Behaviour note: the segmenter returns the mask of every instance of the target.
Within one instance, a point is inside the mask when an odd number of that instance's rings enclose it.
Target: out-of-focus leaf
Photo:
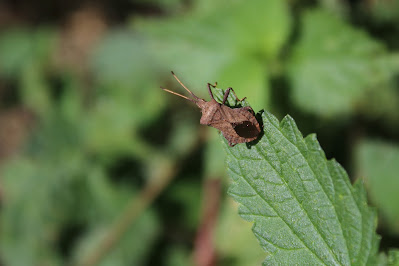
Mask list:
[[[221,257],[222,260],[233,261],[229,265],[241,266],[260,265],[264,259],[266,254],[259,245],[259,244],[255,237],[250,230],[252,225],[248,222],[243,220],[238,216],[236,214],[238,205],[230,199],[227,199],[223,207],[219,220],[215,240],[216,248]]]
[[[105,266],[143,265],[145,265],[146,256],[151,249],[159,230],[159,224],[153,212],[147,211],[140,216],[122,238],[121,241],[117,243],[109,253],[104,256],[98,265]],[[80,243],[76,245],[76,252],[74,260],[79,261],[86,256],[95,250],[99,243],[102,241],[105,234],[109,228],[102,225],[93,225],[90,232],[81,239]],[[114,206],[116,207],[120,209],[120,206]]]
[[[380,69],[382,70],[381,74],[386,76],[382,77],[388,82],[381,83],[378,88],[374,87],[366,90],[361,101],[357,107],[364,115],[371,119],[385,121],[385,126],[395,132],[399,132],[399,92],[396,79],[391,79],[392,71],[392,66],[396,66],[399,72],[399,54],[395,54],[392,54],[388,62],[380,61]]]
[[[156,78],[156,70],[151,62],[151,57],[145,44],[138,34],[127,30],[111,32],[105,37],[93,55],[92,66],[98,87],[97,97],[92,109],[86,114],[83,125],[88,145],[91,149],[104,152],[104,154],[114,154],[119,152],[131,154],[136,154],[142,152],[146,154],[146,146],[137,136],[137,131],[141,128],[150,124],[163,109],[165,105],[164,94],[160,88]]]
[[[194,120],[192,116],[187,115],[187,112],[179,111],[175,114],[171,114],[172,122],[172,127],[169,140],[167,149],[167,153],[174,157],[182,156],[183,154],[187,154],[198,140],[199,121]],[[164,134],[163,130],[155,133],[157,134]],[[192,104],[191,108],[198,108]],[[168,124],[164,127],[169,126]]]
[[[240,205],[239,213],[245,220],[254,221],[253,231],[264,250],[268,253],[264,265],[319,264],[363,265],[375,260],[379,241],[376,232],[376,216],[374,211],[367,206],[366,195],[362,184],[358,182],[352,186],[344,169],[335,160],[327,161],[323,151],[314,135],[303,138],[293,119],[288,116],[280,122],[270,113],[262,114],[264,134],[260,141],[249,149],[244,143],[230,148],[225,141],[227,156],[228,172],[234,182],[228,191]]]
[[[42,118],[46,118],[47,116],[51,116],[53,104],[52,100],[50,96],[50,86],[46,80],[40,68],[37,64],[33,64],[24,65],[24,70],[21,75],[20,81],[22,96],[22,100],[25,105],[33,110]]]
[[[61,97],[59,106],[60,110],[60,113],[64,116],[66,120],[74,124],[79,124],[81,118],[84,113],[83,102],[84,104],[83,94],[82,92],[83,90],[81,85],[76,77],[66,75],[62,81],[62,85],[65,88]]]
[[[205,176],[212,178],[221,178],[225,176],[225,154],[223,151],[223,147],[219,137],[219,132],[211,128],[209,133],[209,137],[206,144],[204,157],[205,163]]]
[[[399,264],[399,250],[397,249],[393,249],[388,252],[388,258],[387,265],[391,265],[398,266]]]
[[[1,67],[0,69],[3,74],[10,76],[17,74],[28,60],[28,62],[31,57],[31,53],[32,45],[30,38],[30,34],[26,31],[20,30],[15,30],[7,33],[3,33],[0,40],[0,49]]]
[[[106,35],[95,50],[92,56],[91,64],[96,78],[100,84],[114,86],[114,90],[123,90],[135,88],[137,86],[141,86],[144,81],[157,76],[153,74],[154,69],[151,63],[151,57],[144,41],[140,35],[128,30],[120,30],[118,31],[112,31]]]
[[[165,104],[163,92],[159,88],[159,82],[157,79],[157,71],[153,63],[145,42],[136,34],[131,31],[127,30],[123,31],[110,32],[101,43],[93,55],[92,66],[96,79],[99,85],[98,90],[98,94],[101,102],[103,102],[103,98],[113,98],[109,101],[115,101],[125,105],[121,108],[130,108],[131,112],[125,112],[125,116],[131,117],[133,124],[139,126],[145,124],[156,116],[163,108]]]
[[[19,161],[11,164],[2,171],[2,181],[3,189],[8,192],[3,196],[8,200],[2,205],[1,226],[1,257],[5,264],[12,265],[24,265],[48,263],[58,265],[57,259],[49,248],[51,245],[51,236],[58,221],[50,210],[46,192],[46,187],[40,186],[38,177],[46,178],[43,174],[36,176],[36,170],[33,162],[27,161]],[[37,209],[36,204],[40,205],[42,209]],[[25,199],[29,196],[29,200]],[[43,220],[47,215],[47,219]]]
[[[380,211],[389,228],[394,232],[399,233],[399,207],[397,203],[399,202],[399,195],[397,192],[399,189],[399,180],[398,176],[399,170],[399,148],[397,145],[381,142],[367,140],[362,142],[361,142],[357,148],[356,156],[358,177],[365,179],[367,188],[370,193],[371,198]]]
[[[174,246],[168,249],[168,254],[164,264],[167,266],[182,266],[193,265],[192,259],[191,256],[191,249],[190,251],[182,247],[176,246],[178,247]]]
[[[390,1],[374,1],[372,2],[368,5],[364,4],[367,6],[368,10],[376,21],[376,22],[383,23],[391,23],[397,27],[398,27],[399,21],[399,1],[397,0],[394,0]]]
[[[255,112],[265,108],[269,105],[269,93],[270,89],[268,81],[269,80],[268,73],[265,68],[259,60],[255,60],[255,58],[239,58],[238,60],[227,65],[221,74],[219,79],[218,86],[226,89],[231,86],[235,91],[240,99],[246,97],[251,102],[251,106]]]
[[[40,163],[50,164],[62,162],[66,157],[68,161],[69,159],[80,160],[85,156],[86,149],[82,144],[82,134],[78,124],[75,124],[68,120],[55,109],[54,112],[46,119],[40,122],[35,132],[33,132],[32,137],[28,142],[25,149],[25,155],[36,159],[37,160],[41,159]],[[75,148],[79,147],[79,149]]]
[[[225,48],[230,47],[247,57],[263,57],[269,59],[274,58],[281,49],[290,32],[291,20],[288,7],[286,2],[277,0],[267,1],[256,0],[250,4],[246,1],[217,1],[214,9],[208,13],[201,12],[198,14],[201,20],[206,26],[210,26],[219,32],[219,38],[210,40],[214,42],[220,42]]]
[[[42,29],[36,31],[24,29],[14,29],[3,32],[0,37],[0,74],[13,77],[21,73],[26,66],[34,62],[35,66],[46,64],[50,57],[55,47],[55,33],[49,29],[42,28]]]
[[[56,163],[30,159],[21,159],[4,166],[2,170],[2,182],[5,200],[2,207],[1,224],[1,246],[2,258],[7,265],[58,265],[61,258],[57,248],[57,243],[62,226],[69,221],[73,212],[76,218],[80,212],[78,201],[78,177],[82,176],[84,166],[78,157],[65,157],[70,159],[62,161],[66,164],[60,168],[61,163]]]
[[[0,75],[13,78],[19,78],[17,84],[20,85],[20,92],[23,103],[34,111],[40,116],[44,117],[51,113],[51,101],[49,84],[45,76],[45,70],[51,59],[51,56],[55,49],[56,39],[56,35],[52,30],[43,28],[39,30],[17,29],[7,31],[2,34],[0,38]]]
[[[295,48],[291,59],[288,73],[292,83],[292,99],[303,110],[324,116],[332,116],[342,114],[349,114],[355,110],[357,105],[366,94],[367,89],[378,89],[381,85],[389,81],[397,70],[398,61],[386,52],[382,44],[371,38],[361,31],[351,27],[343,21],[328,13],[318,10],[306,12],[302,22],[302,35],[299,42]]]
[[[65,121],[56,112],[38,123],[37,130],[33,135],[23,154],[2,166],[2,190],[4,191],[0,229],[2,237],[0,239],[2,258],[7,265],[58,265],[61,261],[61,255],[58,249],[63,227],[73,221],[83,218],[84,208],[82,197],[83,179],[86,175],[87,163],[85,157],[85,151],[81,146],[80,132],[76,126]]]
[[[177,180],[170,186],[169,191],[169,198],[173,201],[179,206],[182,206],[179,224],[185,225],[189,229],[196,230],[198,226],[199,216],[201,212],[201,188],[200,182],[182,181]]]
[[[23,157],[3,167],[2,180],[5,201],[2,207],[1,228],[2,237],[0,241],[2,256],[6,264],[15,265],[57,265],[61,263],[61,254],[57,249],[63,228],[71,223],[88,224],[91,232],[96,236],[114,220],[120,213],[133,193],[125,187],[117,186],[111,183],[100,166],[91,171],[87,160],[85,147],[82,143],[83,139],[78,125],[69,123],[56,113],[53,118],[42,122],[41,129],[31,142],[26,152],[29,157]],[[132,227],[132,232],[129,231],[118,247],[104,261],[105,265],[119,265],[140,264],[145,257],[157,235],[157,219],[152,215],[149,219],[147,214],[138,219],[137,227]],[[89,240],[82,236],[82,243]]]
[[[134,107],[130,105],[131,101],[130,99],[126,99],[107,97],[102,97],[97,100],[93,109],[87,114],[85,123],[83,123],[83,126],[86,138],[86,142],[89,148],[94,151],[100,152],[104,154],[114,154],[119,152],[126,153],[132,150],[134,145],[133,138],[135,131],[135,126],[134,121],[131,115],[134,111]]]
[[[87,195],[86,199],[88,206],[86,218],[90,228],[89,232],[82,236],[79,241],[74,247],[73,259],[75,263],[78,261],[82,262],[89,254],[93,254],[97,249],[99,244],[110,231],[115,224],[115,220],[119,218],[122,212],[126,209],[126,205],[132,196],[136,194],[130,188],[113,185],[101,169],[94,168],[88,173],[87,182]],[[104,256],[99,265],[143,265],[144,261],[154,242],[159,232],[159,224],[155,213],[149,209],[137,218],[124,235],[119,242],[117,242],[111,251]]]
[[[343,1],[325,0],[318,0],[318,3],[319,1],[321,7],[325,10],[327,10],[332,12],[338,16],[345,17],[345,15],[348,15],[349,9],[349,5],[348,3]]]
[[[393,266],[399,266],[399,250],[397,249],[392,249],[388,251],[388,254],[382,253],[380,253],[378,259],[374,265],[383,266],[388,266],[386,265]]]
[[[87,173],[87,179],[85,180],[86,192],[86,197],[85,199],[90,207],[87,211],[85,218],[91,224],[97,226],[109,226],[114,221],[124,208],[129,199],[137,193],[130,188],[130,187],[113,184],[110,178],[105,173],[103,168],[93,166]],[[135,176],[131,176],[131,178],[135,178]]]
[[[240,95],[259,95],[256,101],[256,108],[261,108],[265,106],[268,100],[267,71],[265,67],[265,62],[276,57],[287,37],[290,30],[290,18],[287,6],[284,1],[271,0],[273,1],[258,1],[250,5],[243,1],[230,2],[225,5],[215,3],[215,8],[206,12],[194,12],[188,16],[172,18],[167,20],[141,21],[135,21],[135,28],[149,37],[149,45],[154,53],[154,57],[158,59],[164,68],[174,70],[185,82],[188,88],[206,88],[206,83],[219,81],[228,86],[234,86]],[[205,93],[198,93],[200,97],[206,95]],[[193,89],[194,93],[200,90]],[[228,84],[231,80],[232,84]]]

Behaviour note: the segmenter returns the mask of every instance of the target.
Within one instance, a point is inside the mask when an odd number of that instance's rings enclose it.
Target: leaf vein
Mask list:
[[[345,242],[346,253],[350,256],[349,254],[348,247],[348,243],[343,232],[342,225],[341,221],[337,212],[335,204],[332,201],[328,195],[325,188],[318,178],[315,178],[317,183],[319,184],[327,198],[333,207],[335,215],[336,218],[337,216],[339,226],[343,237],[343,239]],[[280,131],[282,136],[293,145],[295,149],[297,149],[302,156],[303,158],[307,158],[305,156],[299,148],[284,134],[280,129],[273,125],[278,131]],[[310,165],[306,159],[305,160],[306,164],[310,167],[309,168],[312,172],[313,176],[317,177],[316,176],[315,172],[311,165]],[[289,125],[292,132],[295,132],[296,130],[293,126],[292,121],[290,121]],[[329,176],[332,180],[331,174],[329,169],[327,167]],[[294,134],[296,139],[296,134]]]
[[[238,164],[237,164],[241,172],[241,175],[246,182],[259,196],[262,200],[274,210],[274,212],[278,213],[275,207],[270,205],[268,202],[257,190],[245,177],[246,176],[242,174],[242,167]],[[323,263],[323,262],[322,258],[311,249],[307,245],[302,239],[298,237],[299,241],[301,241],[304,246],[318,259]],[[296,236],[295,231],[288,222],[284,220],[281,216],[279,216],[280,218],[293,233]],[[261,153],[260,153],[263,158],[265,156]],[[238,161],[236,157],[234,155],[233,157]],[[265,158],[265,159],[267,162],[269,161]],[[257,150],[259,149],[255,146]],[[232,152],[230,151],[229,151],[230,153]]]
[[[326,242],[318,228],[310,217],[307,211],[299,200],[296,195],[283,177],[280,173],[278,173],[277,169],[274,168],[273,164],[271,164],[267,157],[259,149],[256,145],[256,149],[261,156],[268,162],[271,167],[275,169],[276,173],[278,174],[285,184],[302,209],[306,214],[311,223],[318,233],[323,242],[325,243],[333,257],[338,261],[339,261],[336,255],[333,251],[332,249]],[[307,248],[323,262],[322,258],[312,249],[296,234],[295,234]],[[268,138],[266,133],[264,137]],[[273,149],[275,147],[271,146],[272,150]],[[276,130],[280,131],[282,133],[279,129]],[[283,133],[282,135],[285,137]],[[286,221],[284,222],[288,224]],[[289,227],[293,230],[290,226]]]

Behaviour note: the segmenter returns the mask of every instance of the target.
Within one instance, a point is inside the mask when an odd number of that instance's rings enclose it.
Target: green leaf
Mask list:
[[[250,232],[251,224],[236,215],[238,204],[228,197],[225,204],[222,205],[222,209],[218,220],[218,224],[216,230],[217,237],[215,239],[216,250],[220,257],[228,259],[231,266],[252,266],[259,266],[264,259],[264,251],[258,244],[256,237]]]
[[[85,164],[77,156],[65,156],[63,162],[65,167],[60,167],[61,163],[52,162],[45,163],[40,160],[30,158],[18,159],[2,167],[2,182],[7,200],[2,207],[1,223],[0,230],[2,237],[0,243],[3,261],[8,265],[60,265],[61,256],[56,248],[58,243],[62,227],[71,220],[72,213],[76,218],[81,213],[80,190],[81,186],[80,177],[84,175]]]
[[[190,250],[186,247],[182,245],[172,245],[168,247],[166,256],[164,258],[164,265],[167,266],[180,266],[193,265],[192,258],[192,251]]]
[[[363,265],[375,258],[378,237],[375,232],[376,224],[376,213],[367,206],[365,190],[360,182],[352,186],[344,169],[334,160],[327,160],[314,134],[303,138],[293,119],[287,115],[280,123],[271,113],[266,112],[262,114],[264,133],[259,142],[251,147],[241,143],[231,148],[226,144],[228,172],[233,181],[228,192],[240,205],[239,213],[244,219],[254,222],[253,231],[267,255],[264,265],[321,265]]]
[[[138,137],[138,131],[150,125],[160,115],[166,104],[164,92],[160,88],[155,74],[156,68],[153,63],[145,42],[133,30],[111,30],[103,39],[96,48],[91,59],[91,66],[94,73],[95,81],[98,85],[97,97],[91,109],[83,116],[82,123],[88,147],[93,150],[110,155],[114,155],[120,152],[138,155],[142,152],[141,156],[147,153],[147,144]],[[104,128],[104,123],[108,125]]]
[[[268,73],[259,61],[252,58],[240,58],[237,60],[230,63],[225,68],[220,75],[218,84],[222,87],[226,88],[231,87],[240,94],[237,97],[242,98],[246,97],[251,100],[252,108],[256,111],[263,109],[269,105],[269,96],[270,87],[268,81]]]
[[[28,64],[24,66],[24,70],[21,74],[20,82],[22,95],[22,99],[25,105],[33,110],[43,118],[47,116],[51,113],[53,109],[51,97],[50,92],[50,86],[43,74],[43,70],[39,68],[36,64]]]
[[[387,264],[389,265],[393,265],[398,266],[399,264],[399,250],[397,249],[392,249],[394,250],[390,250],[388,254],[388,259]]]
[[[54,51],[56,46],[56,35],[54,31],[50,29],[42,28],[35,30],[31,30],[20,28],[16,28],[5,31],[1,34],[0,41],[0,73],[4,75],[13,77],[20,74],[26,66],[33,64],[37,67],[40,67],[47,63],[51,59],[51,55]]]
[[[137,127],[148,124],[149,120],[153,119],[160,113],[164,106],[164,94],[159,88],[159,84],[154,73],[155,67],[143,40],[137,36],[131,31],[126,30],[124,31],[112,31],[105,37],[97,48],[92,59],[92,68],[100,88],[98,93],[100,96],[96,107],[98,111],[109,108],[113,109],[117,108],[121,115],[126,121],[129,118],[130,123]],[[113,118],[120,116],[115,115]],[[114,104],[118,106],[110,106]]]
[[[158,222],[153,212],[147,211],[141,215],[133,225],[129,229],[122,238],[110,252],[106,254],[98,264],[100,266],[112,266],[135,265],[145,265],[143,262],[148,254],[152,250],[150,249],[155,242],[159,229]],[[97,248],[101,240],[102,242],[108,228],[104,226],[96,224],[91,227],[91,231],[81,238],[80,241],[76,247],[76,254],[74,254],[74,265],[77,265],[76,261],[82,260],[84,256],[88,254]]]
[[[226,175],[225,172],[225,168],[224,164],[225,160],[225,154],[222,147],[222,144],[219,139],[218,132],[215,130],[210,130],[205,149],[204,154],[205,164],[204,168],[206,177],[215,178],[220,178]]]
[[[131,197],[135,194],[130,187],[113,185],[102,169],[93,168],[88,174],[86,195],[89,202],[86,206],[86,214],[89,226],[89,230],[85,234],[80,237],[78,243],[73,247],[72,261],[72,265],[77,265],[78,261],[82,262],[90,254],[97,251],[100,242],[104,240],[105,235],[109,234],[117,219],[125,209]],[[159,223],[156,215],[152,209],[147,209],[130,226],[123,236],[101,260],[98,265],[103,266],[114,265],[112,266],[133,265],[143,265],[146,258],[159,233]]]
[[[393,144],[376,141],[366,140],[361,142],[357,148],[356,154],[357,168],[357,173],[360,178],[364,178],[373,203],[377,206],[381,213],[384,220],[392,231],[399,233],[399,207],[397,203],[399,202],[399,196],[397,192],[399,188],[399,181],[398,177],[399,169],[399,147]]]
[[[202,88],[202,94],[193,89],[193,92],[201,96],[206,96],[206,83],[218,81],[225,87],[232,87],[240,94],[258,95],[253,101],[255,109],[265,108],[269,101],[268,70],[264,61],[270,61],[275,59],[289,35],[291,27],[291,19],[287,5],[284,1],[274,0],[265,1],[257,0],[250,5],[245,1],[226,2],[220,1],[213,3],[213,8],[206,11],[192,11],[192,14],[159,20],[134,20],[134,25],[137,30],[148,38],[148,45],[153,57],[158,59],[164,69],[173,70],[184,82],[188,88]]]
[[[318,10],[306,12],[302,22],[302,34],[298,44],[295,48],[289,63],[288,72],[292,85],[292,99],[303,110],[325,116],[332,116],[342,114],[348,115],[355,110],[362,98],[367,96],[368,90],[379,90],[382,84],[388,83],[397,71],[398,61],[395,55],[388,54],[382,45],[368,36],[362,31],[354,28],[332,14]]]
[[[382,253],[379,254],[378,259],[374,265],[383,266],[387,265],[392,266],[399,266],[399,250],[397,249],[393,249],[388,251],[388,254]]]
[[[23,103],[41,117],[45,116],[52,112],[51,107],[52,102],[49,83],[46,75],[54,53],[56,46],[56,33],[50,29],[42,28],[35,30],[21,29],[10,29],[0,35],[0,76],[17,79],[17,85],[16,89],[20,95]]]
[[[91,65],[98,82],[103,85],[116,86],[116,89],[125,90],[134,87],[132,84],[142,84],[146,80],[154,77],[151,73],[155,70],[151,62],[151,57],[148,50],[146,48],[146,44],[142,38],[141,38],[131,30],[113,30],[108,33],[101,41],[92,54]]]

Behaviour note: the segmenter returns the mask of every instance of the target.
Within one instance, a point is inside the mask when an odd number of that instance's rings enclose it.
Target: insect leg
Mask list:
[[[214,99],[214,98],[213,94],[211,90],[211,85],[214,89],[215,87],[216,89],[217,83],[216,81],[214,85],[213,85],[209,83],[207,85],[209,93],[212,99]]]
[[[223,101],[222,104],[226,104],[224,103],[226,102],[230,92],[231,91],[234,95],[237,101],[241,102],[242,101],[247,98],[245,97],[241,99],[238,98],[234,90],[230,87],[226,90],[226,91],[224,95]]]
[[[211,87],[215,88],[217,87],[217,82],[213,83],[215,84],[209,84],[208,82],[209,86],[213,86]]]

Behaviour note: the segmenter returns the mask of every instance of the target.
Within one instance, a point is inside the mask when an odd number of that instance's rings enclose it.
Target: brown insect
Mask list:
[[[211,86],[215,88],[216,85],[207,84],[209,93],[212,99],[208,102],[198,97],[187,88],[176,76],[172,71],[172,74],[176,80],[180,83],[180,85],[190,93],[193,99],[161,87],[163,90],[186,99],[196,104],[201,109],[202,115],[200,120],[200,124],[213,127],[221,131],[231,147],[232,147],[239,143],[251,142],[257,138],[261,130],[252,108],[248,106],[237,108],[231,108],[225,105],[230,92],[232,92],[238,101],[242,101],[246,98],[239,100],[237,96],[232,88],[228,88],[225,92],[222,103],[216,101],[211,90]]]

